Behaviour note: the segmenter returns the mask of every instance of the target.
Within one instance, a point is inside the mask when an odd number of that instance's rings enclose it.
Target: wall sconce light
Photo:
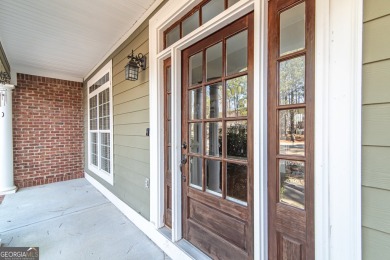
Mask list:
[[[6,72],[0,72],[0,84],[10,84],[10,79],[11,79],[10,75]]]
[[[146,68],[146,56],[140,53],[138,55],[134,55],[134,51],[132,49],[132,54],[128,56],[128,59],[130,59],[128,63],[125,67],[125,79],[133,81],[138,80],[138,73],[140,67],[143,70],[147,69]]]

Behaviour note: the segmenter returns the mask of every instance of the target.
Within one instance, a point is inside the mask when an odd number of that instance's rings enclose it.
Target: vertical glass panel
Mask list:
[[[248,37],[247,29],[227,39],[226,44],[226,74],[228,75],[241,72],[247,70],[247,58],[248,53],[247,49]]]
[[[190,186],[200,189],[202,189],[202,159],[197,157],[189,157],[189,168],[190,182]]]
[[[202,117],[202,89],[200,88],[192,90],[191,90],[188,92],[189,96],[189,118],[190,120],[197,119],[201,119]]]
[[[216,16],[220,13],[224,11],[224,0],[211,0],[206,4],[202,6],[202,25]]]
[[[222,191],[222,163],[221,161],[211,160],[205,160],[206,168],[206,190],[214,194],[217,193],[216,195],[220,195]]]
[[[240,121],[229,121],[226,123],[227,147],[227,157],[229,158],[242,159],[246,159],[247,157],[247,122],[246,120],[242,120]]]
[[[201,154],[202,152],[202,123],[190,123],[189,126],[189,140],[190,152],[192,153],[196,153]]]
[[[222,116],[222,83],[217,83],[212,85],[206,86],[206,118],[221,118]]]
[[[183,19],[182,26],[182,37],[183,37],[195,30],[195,29],[199,27],[199,11],[196,11],[196,12],[184,20]]]
[[[222,156],[222,122],[211,122],[205,124],[206,138],[206,154],[212,156]]]
[[[101,133],[101,146],[100,144],[101,152],[100,156],[101,162],[101,169],[109,173],[110,173],[110,134],[108,133]]]
[[[296,58],[295,58],[281,62],[279,66],[279,105],[299,104],[305,102],[305,56],[301,56]]]
[[[171,67],[167,67],[166,72],[166,90],[169,94],[171,91]]]
[[[92,97],[91,96],[89,105],[90,107],[90,130],[97,130],[97,95],[96,95]]]
[[[171,94],[167,95],[167,118],[168,120],[171,119],[171,95],[169,95]]]
[[[168,47],[180,39],[180,24],[177,25],[177,26],[172,29],[167,33],[166,32],[166,37],[165,42],[166,40],[166,47]]]
[[[230,7],[236,3],[240,1],[238,0],[228,0],[228,7]]]
[[[305,172],[305,167],[304,162],[298,161],[284,160],[280,160],[279,163],[280,187],[279,196],[279,201],[298,208],[304,209],[305,201],[305,182],[304,178]]]
[[[304,109],[290,109],[279,111],[279,153],[286,155],[294,155],[305,156],[305,113]]]
[[[99,93],[99,129],[102,130],[109,130],[110,128],[110,115],[109,104],[110,100],[109,95],[109,89],[107,89]]]
[[[190,57],[189,64],[189,81],[190,85],[194,85],[202,83],[203,70],[202,63],[202,52],[200,52]]]
[[[220,42],[206,49],[206,75],[207,81],[213,80],[221,77],[222,75],[222,42]]]
[[[234,78],[226,81],[226,116],[229,117],[247,116],[247,76],[245,75],[240,77]]]
[[[90,138],[91,136],[91,163],[96,166],[98,166],[98,157],[97,152],[98,154],[97,148],[98,150],[97,137],[97,133],[91,133]]]
[[[305,48],[305,2],[302,3],[292,8],[285,11],[280,14],[280,56],[285,55]]]
[[[233,163],[227,163],[227,177],[226,181],[227,189],[227,199],[234,201],[241,204],[246,205],[247,199],[247,166],[245,165],[241,165]]]

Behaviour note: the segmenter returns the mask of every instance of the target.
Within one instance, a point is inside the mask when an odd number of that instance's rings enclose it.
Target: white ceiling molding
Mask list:
[[[90,74],[135,30],[162,1],[158,0],[71,0],[67,1],[59,0],[26,0],[22,1],[8,0],[1,0],[0,5],[0,39],[11,67],[12,76],[19,72],[29,74],[81,81]]]

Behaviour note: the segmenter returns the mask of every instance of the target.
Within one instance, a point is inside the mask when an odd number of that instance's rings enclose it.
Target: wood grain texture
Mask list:
[[[375,230],[363,227],[362,230],[362,259],[367,260],[373,260],[388,259],[388,256],[390,256],[390,234],[385,233]]]
[[[366,187],[362,187],[362,226],[382,231],[390,234],[390,191]]]
[[[301,244],[298,242],[290,239],[290,238],[283,236],[281,236],[281,242],[280,240],[282,250],[281,257],[282,260],[301,260],[302,255],[301,252]]]
[[[390,146],[390,103],[388,104],[364,105],[362,111],[362,125],[363,123],[362,131],[362,135],[363,139],[362,143],[363,145],[386,146]]]
[[[190,200],[189,205],[189,217],[192,221],[196,222],[205,228],[216,234],[222,238],[245,250],[246,245],[245,241],[240,238],[245,237],[246,229],[246,223],[235,218],[221,212],[216,211],[213,215],[207,214],[213,209],[201,203],[194,200]]]
[[[380,17],[390,14],[390,1],[386,0],[364,0],[364,15],[363,20],[364,22]]]
[[[379,60],[390,59],[390,34],[386,33],[390,27],[390,15],[365,23],[363,26],[363,63],[374,62]]]
[[[388,190],[390,191],[390,165],[389,167],[390,159],[390,147],[363,146],[362,151],[362,185],[364,186]]]
[[[363,99],[363,104],[383,103],[390,102],[390,60],[384,60],[386,61],[377,62],[363,65],[363,91],[362,95]]]

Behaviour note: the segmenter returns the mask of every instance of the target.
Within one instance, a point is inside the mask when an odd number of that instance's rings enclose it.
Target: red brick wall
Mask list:
[[[13,94],[13,127],[14,149],[14,172],[15,184],[20,188],[79,178],[83,177],[83,87],[81,82],[75,82],[23,74],[17,74],[17,85]]]

